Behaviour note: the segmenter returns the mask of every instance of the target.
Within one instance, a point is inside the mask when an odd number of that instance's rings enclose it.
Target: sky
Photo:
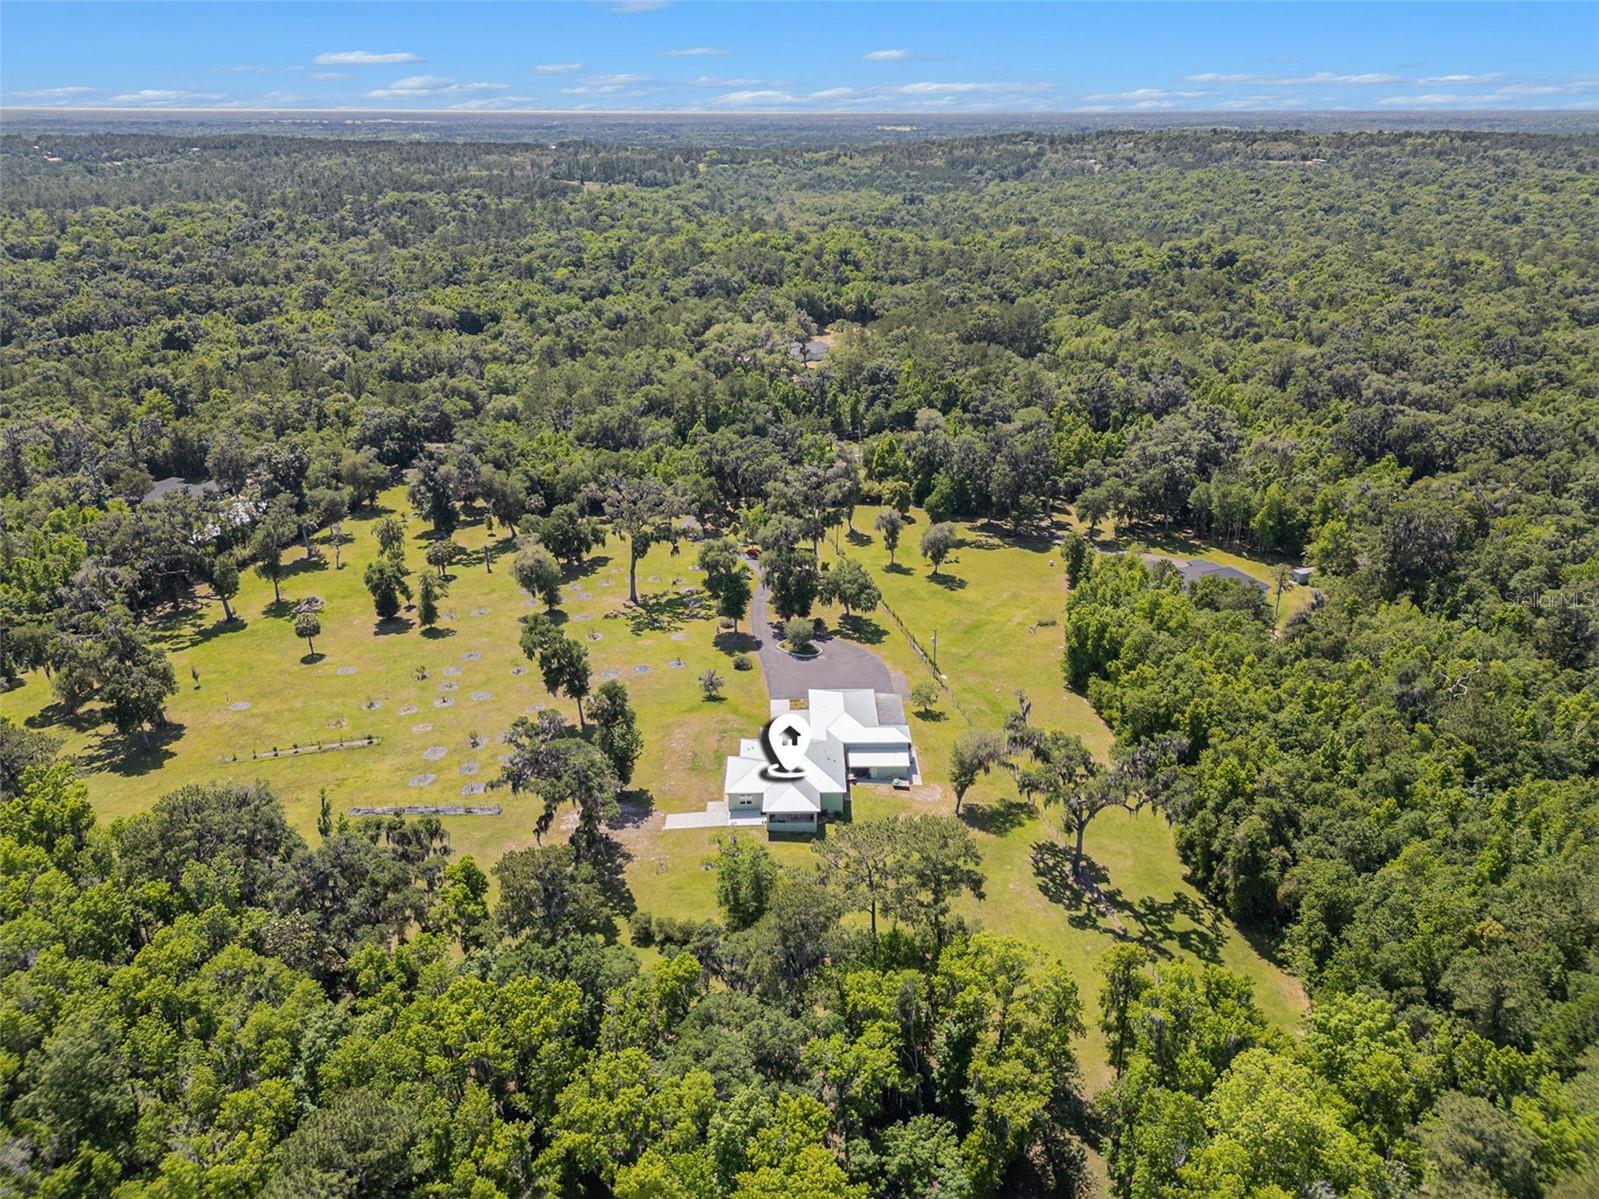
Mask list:
[[[763,112],[1018,112],[1599,109],[1599,3],[1055,3],[965,2],[911,3],[592,0],[570,3],[386,3],[46,3],[0,0],[0,105],[21,107]]]

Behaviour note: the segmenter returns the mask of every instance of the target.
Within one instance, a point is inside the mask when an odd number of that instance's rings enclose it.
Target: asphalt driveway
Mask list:
[[[808,660],[792,657],[780,647],[782,635],[774,616],[768,614],[767,587],[759,580],[751,606],[750,622],[771,699],[802,699],[811,688],[834,689],[869,688],[875,691],[909,696],[905,679],[865,646],[832,635],[816,642],[821,654]]]

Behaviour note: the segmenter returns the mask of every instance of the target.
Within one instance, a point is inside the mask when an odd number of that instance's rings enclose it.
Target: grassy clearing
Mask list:
[[[377,552],[371,517],[349,522],[343,570],[326,561],[295,566],[275,607],[270,584],[249,574],[234,605],[242,622],[222,624],[220,605],[206,596],[161,629],[181,685],[168,713],[182,730],[147,752],[87,718],[70,725],[55,721],[47,680],[38,675],[4,698],[7,714],[51,728],[83,762],[91,796],[104,819],[132,814],[185,782],[263,779],[276,788],[295,827],[312,837],[322,787],[337,812],[356,804],[501,803],[500,816],[445,818],[455,850],[487,863],[530,843],[535,803],[500,792],[464,797],[460,787],[498,772],[496,733],[541,702],[573,716],[571,701],[552,699],[519,651],[517,619],[530,610],[501,556],[492,575],[483,571],[481,525],[460,530],[455,539],[474,553],[456,567],[440,612],[454,615],[431,636],[417,628],[377,629],[360,573]],[[619,670],[638,710],[647,745],[634,782],[641,795],[620,835],[636,857],[628,874],[641,910],[681,917],[714,916],[713,876],[703,865],[715,851],[716,830],[659,831],[664,812],[697,810],[719,794],[722,759],[767,719],[762,674],[733,671],[730,657],[747,642],[716,635],[715,620],[690,612],[679,589],[694,584],[693,549],[654,548],[639,567],[640,591],[659,628],[619,613],[626,593],[626,547],[613,539],[568,583],[562,607],[570,634],[586,638],[597,686],[605,669]],[[984,527],[964,527],[964,542],[934,579],[915,550],[927,518],[918,512],[892,567],[876,533],[842,534],[824,555],[849,554],[871,569],[889,605],[920,644],[931,648],[933,631],[950,695],[937,712],[911,716],[926,785],[912,797],[886,788],[858,787],[853,808],[858,819],[954,808],[945,786],[950,748],[965,727],[999,725],[1021,687],[1032,698],[1034,722],[1078,733],[1097,755],[1107,755],[1113,737],[1084,699],[1065,690],[1059,676],[1065,587],[1058,553],[1048,538],[1021,542]],[[1087,845],[1122,929],[1079,901],[1049,828],[1018,802],[1008,775],[982,779],[967,798],[968,819],[982,842],[989,885],[963,912],[990,929],[1024,938],[1068,963],[1094,1010],[1097,956],[1121,934],[1141,939],[1158,952],[1219,962],[1252,978],[1264,1010],[1284,1025],[1293,1021],[1305,1002],[1297,984],[1266,961],[1185,882],[1170,830],[1158,816],[1107,813],[1090,829]],[[884,610],[847,628],[914,683],[933,676],[892,617]],[[327,602],[314,661],[293,634],[289,604],[311,594]],[[408,562],[422,571],[427,532],[394,490],[383,499],[408,524]],[[249,754],[369,735],[377,745],[253,761]],[[711,665],[726,679],[725,700],[707,703],[696,680]],[[772,842],[778,860],[802,866],[815,860],[806,842]],[[1082,1051],[1092,1082],[1103,1080],[1103,1045],[1094,1031]],[[861,509],[855,527],[870,530],[876,510]],[[412,775],[435,774],[429,786],[411,787]],[[1220,556],[1257,574],[1270,568]],[[436,762],[422,756],[439,745],[446,751]]]
[[[878,509],[860,509],[853,534],[841,533],[828,556],[848,555],[870,569],[897,620],[930,653],[937,631],[937,661],[950,695],[939,712],[910,716],[924,775],[934,785],[947,778],[949,750],[967,727],[998,727],[1014,705],[1017,688],[1028,693],[1034,724],[1075,733],[1101,758],[1107,756],[1114,737],[1084,698],[1065,690],[1060,673],[1066,588],[1059,554],[1050,538],[1018,539],[990,526],[962,526],[963,542],[934,577],[916,549],[928,520],[920,511],[904,531],[893,568],[873,526]],[[1060,839],[1039,815],[1020,803],[1009,776],[998,771],[977,782],[966,798],[968,821],[982,841],[988,885],[984,899],[967,903],[965,912],[992,930],[1020,936],[1069,964],[1092,1011],[1099,991],[1093,964],[1119,934],[1143,941],[1157,952],[1216,962],[1251,978],[1264,1011],[1284,1026],[1294,1022],[1306,1002],[1298,983],[1271,964],[1186,881],[1169,826],[1156,814],[1103,813],[1089,830],[1086,846],[1123,931],[1084,904],[1068,878],[1069,858],[1056,848]],[[847,623],[836,610],[823,612],[848,635],[867,641],[914,684],[934,675],[888,612]],[[937,785],[915,800],[883,789],[857,789],[856,813],[868,816],[909,809],[952,811],[954,794]],[[1103,1046],[1096,1029],[1089,1037],[1082,1057],[1095,1082],[1102,1080]]]
[[[491,780],[499,768],[497,734],[536,704],[552,705],[574,720],[572,701],[552,698],[520,651],[518,617],[532,611],[509,573],[509,553],[497,558],[492,575],[482,569],[482,526],[460,529],[455,539],[474,553],[455,567],[440,613],[455,615],[430,636],[415,626],[378,630],[361,571],[377,553],[372,517],[348,522],[341,571],[324,562],[300,564],[301,550],[290,550],[293,572],[283,583],[284,606],[274,606],[271,584],[249,573],[233,606],[242,621],[224,625],[220,605],[207,595],[160,631],[181,687],[167,713],[182,728],[149,751],[119,738],[92,713],[71,725],[55,722],[48,681],[38,674],[3,700],[8,716],[48,726],[82,762],[94,804],[104,819],[146,810],[158,796],[190,782],[263,779],[275,787],[295,828],[314,838],[319,789],[326,788],[336,813],[356,804],[501,803],[503,815],[445,818],[455,850],[487,863],[530,842],[534,803],[499,791],[464,797],[463,785]],[[646,631],[625,617],[610,617],[627,595],[625,546],[613,540],[567,585],[563,603],[571,636],[602,635],[588,647],[596,687],[604,670],[618,669],[638,711],[647,746],[634,782],[661,810],[695,810],[717,794],[722,757],[767,714],[760,671],[735,672],[715,640],[714,620],[690,614],[677,587],[693,585],[692,554],[658,546],[639,566],[640,593],[664,626]],[[326,601],[314,661],[294,634],[287,606],[311,594]],[[383,501],[408,524],[407,559],[415,572],[425,570],[426,525],[405,511],[402,491],[394,490]],[[249,754],[367,735],[380,738],[376,746],[252,761]],[[724,700],[709,704],[700,695],[697,676],[713,665],[727,681]],[[412,787],[413,775],[436,774],[431,786]],[[423,758],[424,751],[441,745],[447,752],[436,762]],[[487,740],[478,750],[468,745],[474,731]],[[477,774],[462,774],[462,765],[476,762]]]

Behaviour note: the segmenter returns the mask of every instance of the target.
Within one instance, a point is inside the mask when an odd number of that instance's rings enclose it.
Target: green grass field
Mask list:
[[[456,567],[440,611],[452,617],[435,631],[379,629],[360,574],[377,552],[369,515],[348,523],[342,570],[292,549],[283,606],[273,607],[271,583],[249,574],[234,605],[242,622],[224,624],[220,605],[207,594],[160,631],[181,685],[167,712],[179,728],[150,750],[118,738],[91,713],[74,722],[58,721],[42,674],[5,697],[6,714],[61,735],[83,765],[93,801],[104,819],[136,813],[181,784],[230,779],[268,781],[299,831],[313,838],[320,789],[326,789],[336,813],[356,804],[500,803],[502,815],[445,818],[455,852],[487,863],[530,843],[535,801],[499,791],[464,797],[462,786],[494,778],[501,749],[495,736],[539,703],[576,715],[570,701],[552,699],[519,649],[517,618],[534,610],[513,582],[508,551],[485,574],[482,526],[464,528],[455,539],[475,553]],[[853,801],[856,819],[953,809],[953,794],[942,784],[954,740],[966,727],[998,727],[1021,687],[1033,702],[1033,722],[1077,733],[1102,758],[1113,737],[1084,699],[1063,689],[1060,668],[1065,587],[1058,553],[1049,539],[1017,540],[974,526],[935,580],[915,550],[927,517],[906,528],[894,569],[871,526],[877,511],[863,508],[823,556],[851,555],[872,570],[888,606],[849,629],[914,683],[933,676],[905,632],[936,653],[950,694],[936,713],[911,716],[926,786],[911,794],[860,786]],[[695,585],[694,546],[655,548],[639,566],[640,592],[654,625],[626,612],[626,547],[613,539],[568,582],[562,605],[571,635],[586,638],[597,687],[605,670],[618,670],[638,710],[647,745],[634,782],[641,795],[619,835],[634,855],[629,878],[641,910],[682,917],[714,916],[713,877],[704,865],[715,849],[716,830],[660,831],[663,812],[698,810],[719,795],[722,759],[766,720],[766,692],[760,670],[732,670],[738,639],[718,638],[715,620],[690,611],[679,588]],[[995,771],[969,792],[965,812],[981,843],[989,884],[963,913],[993,930],[1022,937],[1069,964],[1094,1011],[1097,956],[1120,935],[1142,940],[1157,952],[1217,962],[1248,976],[1266,1013],[1287,1026],[1304,1007],[1299,985],[1268,962],[1185,882],[1170,830],[1159,816],[1106,813],[1090,828],[1086,846],[1116,913],[1114,922],[1083,903],[1067,877],[1067,860],[1043,818],[1018,803],[1008,775]],[[326,601],[315,661],[294,636],[288,605],[311,594]],[[383,501],[408,527],[407,562],[422,572],[426,530],[395,489]],[[380,738],[375,746],[260,760],[250,754],[368,735]],[[727,680],[724,700],[705,702],[696,680],[711,665]],[[1082,1052],[1092,1082],[1104,1080],[1102,1041],[1093,1031]],[[779,860],[800,866],[815,860],[805,842],[773,842]],[[1210,551],[1202,554],[1261,574],[1270,568]],[[411,786],[413,776],[430,773],[431,785]],[[836,626],[838,612],[818,612]]]
[[[469,797],[460,788],[495,777],[502,748],[494,737],[535,704],[552,705],[575,721],[572,701],[552,698],[520,651],[518,618],[533,611],[511,577],[509,551],[485,574],[480,552],[456,566],[440,611],[455,616],[430,636],[417,627],[379,632],[361,571],[378,552],[371,517],[349,521],[341,571],[324,545],[324,563],[302,565],[303,550],[290,548],[291,575],[281,585],[287,604],[313,594],[326,601],[314,663],[292,631],[292,615],[274,615],[272,585],[249,572],[233,605],[243,624],[223,624],[221,606],[208,595],[161,631],[180,685],[166,712],[182,728],[150,752],[86,721],[49,727],[84,764],[91,796],[104,819],[136,813],[182,783],[263,779],[277,790],[296,829],[314,838],[319,789],[326,788],[336,813],[356,804],[500,803],[502,815],[445,818],[455,850],[487,863],[530,842],[535,801],[500,791]],[[694,583],[692,546],[675,557],[666,546],[654,549],[639,566],[639,592],[664,627],[645,631],[619,612],[627,595],[626,548],[613,539],[566,588],[562,605],[571,635],[586,639],[596,688],[605,669],[619,670],[637,708],[647,745],[634,782],[663,810],[696,810],[716,795],[723,755],[766,718],[765,688],[758,669],[737,673],[714,643],[715,621],[689,614],[677,589]],[[50,716],[50,684],[37,673],[3,700],[16,721]],[[379,737],[377,746],[261,761],[250,754],[369,734]],[[383,499],[412,535],[406,557],[414,572],[424,571],[425,525],[407,512],[398,488]],[[728,682],[722,702],[705,702],[697,677],[713,664]],[[460,529],[455,540],[475,552],[484,544],[482,527]],[[432,785],[412,787],[413,775],[435,773]],[[447,751],[437,762],[424,759],[424,751],[441,745]],[[481,749],[469,747],[473,732],[486,740]],[[461,774],[461,766],[476,762],[477,774]]]

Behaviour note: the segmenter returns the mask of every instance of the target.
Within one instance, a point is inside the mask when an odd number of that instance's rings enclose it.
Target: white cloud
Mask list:
[[[277,91],[272,91],[267,93],[261,98],[263,103],[274,106],[289,106],[299,103],[303,97],[292,93]]]
[[[445,77],[420,75],[402,78],[387,86],[367,92],[366,97],[377,99],[413,99],[506,89],[509,85],[503,83],[487,82],[458,83],[452,79]]]
[[[309,76],[310,80],[327,81],[348,80],[356,77],[352,72],[326,71],[312,72]]]
[[[1277,95],[1248,95],[1250,96],[1235,97],[1218,103],[1216,107],[1222,110],[1233,111],[1253,111],[1267,109],[1295,109],[1307,107],[1308,101],[1303,98]]]
[[[1504,77],[1502,73],[1495,72],[1486,74],[1449,74],[1418,78],[1415,82],[1420,85],[1470,85],[1490,83],[1500,80]]]
[[[811,99],[841,99],[855,95],[855,89],[848,87],[838,87],[809,93]]]
[[[1405,83],[1404,77],[1383,73],[1339,74],[1327,72],[1293,76],[1269,76],[1253,74],[1229,74],[1209,72],[1184,76],[1186,82],[1217,84],[1245,84],[1259,86],[1360,86]]]
[[[1496,94],[1507,96],[1539,96],[1580,93],[1599,90],[1599,77],[1585,76],[1570,79],[1557,83],[1532,83],[1508,84],[1496,89]]]
[[[650,94],[647,90],[640,90],[639,85],[651,83],[650,77],[638,74],[618,73],[589,75],[578,84],[560,89],[562,94],[614,96],[621,95],[636,96]]]
[[[609,10],[614,13],[629,14],[634,14],[658,11],[667,7],[667,0],[620,0],[620,2],[611,4]]]
[[[1407,96],[1391,96],[1382,98],[1377,101],[1379,105],[1391,107],[1434,106],[1459,104],[1471,100],[1480,100],[1480,97],[1471,97],[1450,93],[1427,93]]]
[[[224,94],[170,89],[142,89],[137,91],[116,95],[110,98],[112,103],[145,104],[159,105],[201,100],[210,101],[217,101],[225,98]]]
[[[66,86],[60,87],[17,91],[10,94],[18,97],[34,99],[60,99],[83,95],[95,92],[95,88],[84,86]]]
[[[1211,94],[1204,90],[1189,90],[1183,91],[1152,88],[1140,88],[1120,93],[1086,95],[1083,99],[1090,102],[1110,102],[1119,101],[1136,102],[1169,101],[1202,97]]]
[[[458,102],[447,106],[453,110],[476,111],[489,111],[514,108],[537,103],[535,98],[523,96],[497,96],[495,97],[482,97]]]
[[[732,54],[729,50],[704,47],[691,48],[663,50],[657,53],[661,57],[683,58],[702,57],[720,57]]]
[[[426,61],[418,55],[410,52],[398,52],[376,53],[363,50],[351,50],[338,52],[327,52],[317,55],[313,61],[316,65],[331,66],[354,65],[389,65],[415,63]]]
[[[574,73],[583,69],[584,63],[549,63],[536,65],[533,69],[536,73],[549,75]]]
[[[730,78],[702,75],[686,81],[686,86],[704,87],[743,88],[752,87],[760,83],[760,79],[748,78]]]
[[[863,55],[863,59],[867,61],[882,62],[903,61],[910,57],[905,49],[883,49],[869,52]]]
[[[904,85],[896,89],[900,94],[923,96],[971,94],[976,93],[1021,93],[1053,90],[1053,85],[1042,83],[956,82],[927,82],[923,81]]]
[[[791,106],[801,103],[800,99],[789,92],[778,90],[744,90],[727,93],[714,98],[712,102],[720,105],[738,107],[758,107]]]

